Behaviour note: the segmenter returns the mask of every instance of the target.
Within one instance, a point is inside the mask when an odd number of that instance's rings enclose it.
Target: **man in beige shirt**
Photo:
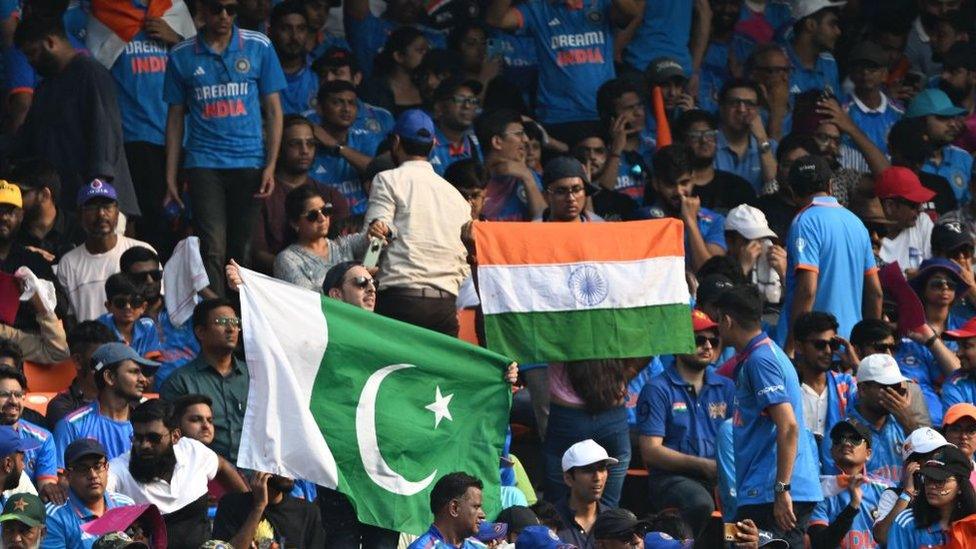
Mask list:
[[[386,316],[457,337],[458,325],[455,304],[461,281],[467,273],[466,252],[460,237],[461,228],[471,220],[469,204],[453,186],[435,173],[428,159],[435,133],[433,121],[422,110],[408,110],[400,115],[393,130],[392,155],[398,167],[378,174],[373,181],[365,220],[369,223],[382,220],[389,228],[388,237],[390,243],[379,263],[380,290],[375,311]]]

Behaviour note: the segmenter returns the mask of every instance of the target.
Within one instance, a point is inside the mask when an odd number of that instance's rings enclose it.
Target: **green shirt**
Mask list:
[[[234,357],[231,373],[225,377],[207,363],[203,354],[176,370],[162,386],[161,397],[170,401],[189,394],[199,394],[207,396],[212,399],[215,434],[211,449],[231,462],[236,462],[246,408],[249,384],[249,373],[246,363]]]

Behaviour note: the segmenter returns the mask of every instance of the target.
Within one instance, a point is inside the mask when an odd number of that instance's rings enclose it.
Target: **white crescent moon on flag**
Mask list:
[[[400,495],[411,496],[427,488],[437,475],[436,469],[421,481],[409,481],[394,470],[386,463],[380,452],[377,439],[375,420],[375,407],[379,388],[386,377],[398,370],[416,367],[409,364],[398,364],[387,366],[376,371],[368,379],[361,393],[356,412],[357,440],[361,458],[366,473],[373,482],[387,491]]]

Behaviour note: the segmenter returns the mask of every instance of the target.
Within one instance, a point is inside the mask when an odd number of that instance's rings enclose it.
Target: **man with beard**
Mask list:
[[[918,1],[920,7],[918,17],[913,21],[904,50],[913,70],[922,73],[926,78],[938,75],[941,68],[939,62],[933,59],[933,48],[931,42],[931,37],[936,34],[938,24],[940,19],[945,17],[951,13],[959,10],[963,3],[961,0],[941,0],[937,1]]]
[[[271,11],[269,35],[286,79],[287,87],[281,93],[282,110],[285,115],[296,114],[306,116],[314,112],[316,95],[320,81],[309,65],[305,46],[308,39],[309,30],[304,6],[302,0],[287,0],[274,7]]]
[[[100,322],[93,320],[80,323],[74,327],[68,335],[68,343],[72,361],[76,371],[76,376],[67,389],[59,393],[49,401],[46,413],[46,426],[53,431],[58,421],[72,411],[92,403],[98,397],[98,388],[95,382],[91,359],[94,352],[103,344],[116,341],[115,336],[109,328]]]
[[[966,43],[959,43],[952,46],[943,58],[943,66],[939,81],[939,88],[945,92],[954,105],[965,109],[962,134],[955,140],[954,144],[971,153],[976,150],[976,94],[976,49],[973,45]]]
[[[98,441],[90,438],[83,438],[72,443],[64,450],[63,458],[69,491],[67,502],[59,506],[49,507],[46,522],[47,535],[41,545],[41,549],[91,549],[96,537],[83,535],[81,526],[102,516],[109,510],[135,504],[130,496],[107,490],[108,467],[106,450]]]
[[[201,302],[195,307],[192,318],[193,331],[200,344],[201,352],[196,358],[174,372],[163,385],[160,392],[163,399],[172,402],[186,394],[201,394],[212,398],[214,423],[216,434],[212,447],[214,451],[232,462],[236,461],[248,396],[249,376],[247,364],[233,355],[240,337],[240,319],[229,301],[222,299],[209,299]]]
[[[687,146],[676,144],[659,149],[654,155],[652,185],[654,199],[652,204],[640,209],[640,218],[659,218],[670,217],[680,219],[684,222],[685,232],[685,249],[686,263],[692,270],[696,270],[713,256],[726,254],[726,245],[724,234],[724,216],[702,207],[698,197],[693,196],[692,167],[692,155]]]
[[[800,0],[793,3],[793,15],[795,19],[792,40],[787,43],[785,48],[793,68],[790,79],[790,94],[794,96],[812,89],[826,90],[836,94],[841,93],[837,63],[831,53],[841,35],[837,7],[847,2],[833,2],[825,0]]]
[[[107,488],[130,496],[138,504],[150,503],[157,506],[167,525],[169,547],[179,549],[195,548],[211,537],[207,518],[208,498],[208,481],[217,479],[225,486],[235,491],[247,491],[246,487],[233,466],[197,440],[180,436],[178,419],[173,413],[172,404],[159,399],[150,399],[133,409],[131,418],[133,433],[131,450],[112,459],[109,465]]]
[[[407,549],[422,549],[434,547],[447,546],[462,549],[474,549],[483,545],[473,540],[479,529],[479,524],[486,518],[482,506],[482,497],[483,483],[477,478],[462,472],[454,472],[446,475],[436,482],[430,494],[430,507],[435,519],[428,531],[409,545]]]
[[[456,161],[468,158],[482,159],[481,149],[472,129],[474,120],[480,107],[480,95],[483,88],[480,82],[459,77],[452,77],[441,83],[434,92],[433,117],[435,124],[435,141],[430,160],[435,172],[442,176],[450,165]]]
[[[25,453],[36,450],[40,447],[40,443],[35,439],[20,436],[11,426],[4,425],[0,427],[0,493],[17,488],[21,481],[25,468]],[[0,500],[5,499],[0,494]]]
[[[293,479],[262,472],[255,472],[250,483],[250,492],[227,494],[220,500],[213,525],[213,538],[226,539],[235,547],[250,547],[253,542],[263,546],[270,541],[285,539],[289,547],[300,549],[325,547],[325,534],[316,504],[289,495],[295,484]]]
[[[960,134],[963,128],[961,116],[966,114],[966,110],[953,105],[946,93],[937,89],[925,89],[913,99],[905,113],[905,117],[911,119],[922,119],[925,123],[925,132],[929,142],[935,149],[933,154],[922,167],[922,171],[942,176],[950,183],[960,206],[967,205],[971,197],[969,185],[973,163],[973,158],[968,152],[951,144]]]
[[[756,193],[747,181],[732,173],[714,168],[714,164],[717,148],[716,144],[718,135],[717,122],[714,115],[703,110],[692,110],[683,114],[678,120],[675,126],[676,139],[687,146],[692,155],[693,172],[692,170],[693,194],[701,199],[701,206],[717,211],[723,215],[736,206],[756,202]]]
[[[54,166],[46,160],[38,158],[21,160],[11,167],[6,179],[20,188],[24,210],[23,219],[16,239],[19,244],[42,255],[50,263],[56,263],[60,258],[74,247],[75,243],[84,240],[84,234],[77,225],[77,220],[73,212],[60,206],[61,183],[58,173]]]
[[[697,101],[700,109],[710,112],[718,111],[718,92],[723,87],[724,83],[732,78],[733,62],[733,37],[736,23],[739,19],[742,8],[743,0],[710,0],[712,10],[711,31],[708,44],[699,71],[699,84]],[[741,64],[745,59],[737,59]]]
[[[775,141],[769,138],[758,110],[761,95],[759,86],[751,80],[733,79],[725,84],[719,95],[720,104],[719,113],[721,123],[716,145],[715,168],[736,174],[746,180],[757,194],[761,193],[765,185],[776,179]]]
[[[648,464],[651,504],[657,510],[677,508],[696,536],[702,530],[715,507],[712,495],[717,479],[717,467],[715,457],[716,440],[719,427],[732,412],[735,389],[733,381],[706,369],[717,360],[722,347],[714,321],[701,311],[695,310],[691,314],[696,346],[694,354],[678,355],[662,374],[653,378],[642,390],[637,403],[639,442],[644,463]]]
[[[821,456],[821,472],[835,473],[828,436],[835,424],[846,417],[848,406],[853,403],[856,392],[856,382],[851,375],[831,370],[834,353],[843,351],[854,365],[858,362],[853,346],[837,334],[838,324],[834,316],[825,312],[813,311],[799,316],[796,320],[793,329],[795,345],[795,362],[800,379],[804,412],[805,426],[817,439]]]
[[[24,406],[27,384],[26,378],[23,373],[8,366],[0,366],[0,425],[11,426],[20,437],[38,444],[37,448],[24,453],[24,470],[37,488],[43,498],[56,504],[64,503],[65,499],[64,491],[58,484],[57,452],[53,436],[50,431],[23,418]]]
[[[61,16],[36,13],[19,22],[14,39],[16,44],[43,80],[37,87],[30,110],[13,143],[12,158],[38,157],[48,159],[56,165],[62,185],[61,196],[56,198],[62,202],[73,197],[84,184],[96,178],[111,182],[117,190],[120,208],[126,215],[136,216],[140,214],[123,146],[123,135],[114,79],[107,70],[93,57],[78,54],[66,36]]]
[[[91,356],[91,367],[94,373],[98,396],[94,402],[67,415],[56,424],[54,431],[55,442],[60,458],[71,443],[79,439],[94,438],[109,450],[105,455],[110,459],[129,450],[131,443],[132,426],[129,420],[131,407],[142,399],[150,377],[155,373],[160,363],[141,357],[130,347],[123,343],[113,342],[101,345]],[[64,467],[65,462],[59,462],[58,467]]]
[[[647,118],[638,83],[630,79],[607,80],[597,91],[597,108],[604,130],[611,140],[605,168],[600,178],[592,180],[605,189],[623,193],[642,206],[645,200],[649,161],[655,145],[654,138],[645,128]],[[663,62],[654,61],[651,66],[659,78],[684,78],[681,66],[666,58]]]
[[[5,549],[38,549],[46,534],[46,513],[44,504],[35,494],[21,493],[10,497],[7,501],[0,516],[0,539]]]

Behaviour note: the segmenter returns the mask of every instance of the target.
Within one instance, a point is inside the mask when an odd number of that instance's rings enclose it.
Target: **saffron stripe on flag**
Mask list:
[[[694,351],[694,343],[689,307],[686,302],[676,304],[620,309],[594,309],[579,311],[520,313],[505,313],[485,316],[485,332],[490,348],[508,356],[518,357],[524,363],[555,362],[612,356],[619,349],[627,349],[627,357],[641,357]],[[570,334],[561,344],[555,344],[551,334]],[[508,338],[506,334],[518,333],[522,337]]]

